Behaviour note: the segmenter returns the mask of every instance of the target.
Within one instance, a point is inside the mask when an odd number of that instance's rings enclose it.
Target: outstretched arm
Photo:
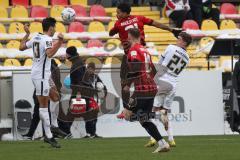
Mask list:
[[[158,28],[169,31],[170,32],[171,32],[174,30],[168,26],[165,25],[159,22],[155,21],[153,21],[152,24],[152,26],[156,27],[157,28]]]
[[[26,35],[24,37],[21,41],[19,48],[20,51],[23,51],[29,48],[26,46],[26,41],[27,43],[30,33],[29,28],[29,24],[28,23],[24,25],[24,29],[26,33]]]
[[[166,30],[173,33],[175,37],[178,37],[179,33],[182,32],[182,29],[178,28],[171,28],[159,22],[155,21],[153,21],[152,26],[165,30]]]

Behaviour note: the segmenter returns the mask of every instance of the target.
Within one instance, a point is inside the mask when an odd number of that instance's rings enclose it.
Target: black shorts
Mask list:
[[[132,116],[130,121],[140,121],[138,120],[143,119],[147,120],[153,117],[155,115],[152,115],[152,110],[153,106],[154,98],[137,98],[136,101],[136,105],[133,109],[132,107],[133,116]]]

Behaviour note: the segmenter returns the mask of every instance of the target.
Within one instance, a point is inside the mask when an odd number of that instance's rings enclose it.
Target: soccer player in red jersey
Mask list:
[[[135,28],[131,28],[128,32],[128,38],[131,43],[131,46],[128,53],[127,59],[128,59],[127,63],[129,68],[127,75],[128,79],[128,84],[124,85],[123,92],[133,92],[129,99],[127,107],[124,109],[123,113],[126,120],[134,121],[138,120],[144,129],[158,142],[159,146],[153,153],[161,152],[165,152],[170,150],[169,144],[162,137],[154,123],[152,123],[149,119],[153,117],[152,112],[153,104],[155,95],[157,92],[157,87],[154,81],[155,69],[153,64],[151,60],[151,56],[143,45],[141,45],[141,34],[139,30]]]
[[[131,44],[129,43],[128,38],[128,30],[131,28],[138,28],[140,32],[140,41],[143,46],[145,46],[145,40],[144,25],[148,25],[156,27],[161,29],[170,31],[171,32],[177,37],[178,35],[181,31],[181,29],[177,29],[171,28],[158,22],[143,16],[136,16],[130,15],[131,11],[131,7],[129,4],[125,3],[121,3],[117,8],[117,16],[118,20],[116,22],[114,26],[110,31],[108,35],[113,36],[118,33],[124,50],[125,54],[127,54]],[[126,63],[127,59],[127,55],[123,55],[120,73],[121,82],[122,90],[127,82],[126,78],[127,80],[126,74],[128,69]],[[125,95],[122,91],[123,106],[125,107],[127,100],[128,102],[129,95]]]

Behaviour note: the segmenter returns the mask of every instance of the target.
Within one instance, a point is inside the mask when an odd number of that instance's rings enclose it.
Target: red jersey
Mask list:
[[[134,77],[130,77],[134,80],[131,82],[133,82],[135,87],[135,91],[146,92],[156,91],[156,85],[154,81],[154,76],[152,73],[152,67],[154,67],[153,62],[152,64],[151,56],[144,46],[140,44],[136,43],[138,44],[135,44],[129,49],[128,56],[129,72],[134,75]],[[133,65],[140,65],[138,72],[133,70]]]
[[[111,30],[112,31],[115,33],[118,33],[123,46],[125,45],[124,43],[128,42],[128,30],[131,28],[138,28],[141,34],[141,44],[145,46],[145,40],[144,25],[151,25],[153,22],[153,20],[145,17],[143,16],[133,16],[131,15],[126,18],[121,19],[117,20],[114,26]],[[127,48],[126,52],[124,53],[127,53],[127,50],[130,48]]]

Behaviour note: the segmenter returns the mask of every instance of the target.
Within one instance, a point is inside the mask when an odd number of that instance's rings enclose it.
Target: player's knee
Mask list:
[[[54,102],[56,102],[60,100],[60,98],[59,94],[56,93],[51,96],[51,100]]]

